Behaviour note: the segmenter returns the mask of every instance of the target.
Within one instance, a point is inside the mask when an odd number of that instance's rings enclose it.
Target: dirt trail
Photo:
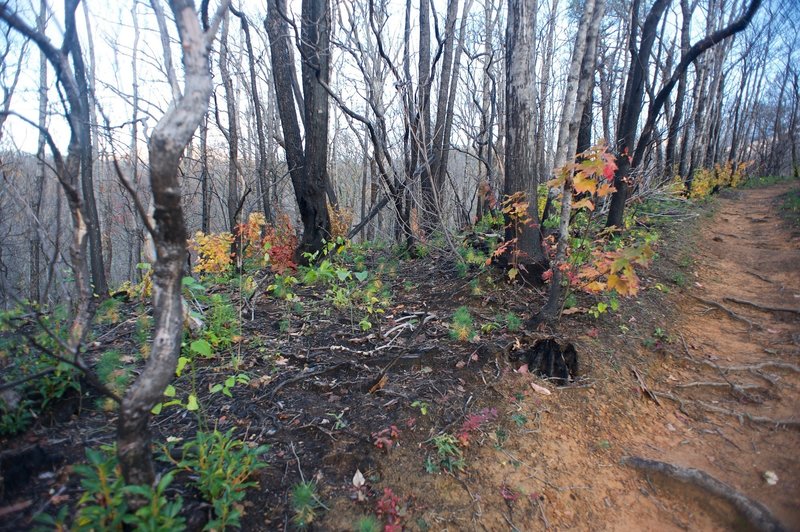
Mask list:
[[[635,447],[644,456],[703,470],[767,506],[788,529],[800,530],[800,352],[800,232],[791,230],[778,216],[778,196],[788,190],[787,186],[741,191],[720,200],[714,219],[706,224],[696,251],[696,267],[689,291],[677,302],[681,319],[676,329],[680,338],[674,354],[678,364],[663,368],[652,388],[664,392],[660,399],[673,412],[667,435],[656,434],[652,441]],[[769,470],[777,475],[777,484],[766,483]]]
[[[383,464],[384,484],[415,494],[414,512],[433,530],[710,530],[750,529],[732,507],[702,490],[652,473],[646,474],[621,464],[623,456],[637,456],[700,469],[767,507],[788,530],[800,530],[800,234],[777,216],[777,200],[788,186],[731,192],[716,201],[714,216],[684,222],[686,228],[699,224],[695,247],[691,247],[693,230],[679,236],[684,248],[660,259],[662,267],[647,280],[649,286],[636,301],[627,301],[620,314],[603,320],[598,334],[595,321],[588,317],[563,325],[581,354],[583,383],[539,395],[528,386],[534,377],[510,373],[487,388],[496,398],[484,403],[505,411],[503,418],[521,422],[508,423],[470,447],[467,470],[461,476],[407,474],[419,468],[419,448],[400,448]],[[347,529],[346,521],[329,520],[329,529]],[[644,394],[633,370],[658,400]],[[777,477],[777,484],[769,485],[764,475],[771,470]],[[673,286],[669,295],[654,289],[657,284]],[[649,349],[656,326],[662,336]]]

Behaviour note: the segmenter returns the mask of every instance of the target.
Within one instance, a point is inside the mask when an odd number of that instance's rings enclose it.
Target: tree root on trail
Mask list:
[[[693,294],[689,294],[690,296],[707,305],[710,307],[716,308],[726,313],[731,318],[748,324],[751,328],[762,329],[762,326],[738,314],[729,308],[720,303],[702,298]]]
[[[741,412],[727,409],[710,404],[703,401],[698,400],[695,402],[707,410],[713,412],[728,415],[741,419],[746,419],[753,423],[769,425],[776,427],[785,427],[800,430],[800,420],[791,419],[777,420],[762,416],[755,416],[745,412]]]
[[[674,385],[678,388],[712,387],[717,388],[730,388],[737,393],[744,394],[746,390],[757,390],[762,389],[762,387],[754,384],[737,384],[729,382],[705,381],[695,381],[686,383]]]
[[[768,361],[751,365],[725,366],[715,366],[722,371],[754,371],[768,367],[784,369],[800,373],[800,366],[791,363],[776,361]]]
[[[669,463],[632,456],[626,456],[621,459],[622,464],[641,470],[658,472],[681,482],[692,484],[717,496],[732,504],[756,530],[775,532],[786,530],[781,524],[770,512],[767,508],[760,503],[749,498],[705,472],[697,469],[680,467]]]
[[[765,282],[772,284],[782,284],[778,282],[768,278],[756,272],[745,270],[744,272],[757,278]]]
[[[671,393],[667,392],[653,391],[653,394],[659,397],[665,398],[678,403],[680,412],[692,419],[697,419],[686,411],[686,404],[693,404],[698,405],[707,411],[731,416],[738,418],[741,422],[744,418],[753,423],[768,425],[775,427],[783,427],[800,430],[800,420],[790,419],[774,419],[766,417],[753,415],[746,412],[742,412],[731,410],[716,406],[700,400],[685,400]]]
[[[755,376],[763,379],[774,385],[778,382],[778,377],[761,372],[762,369],[770,367],[778,369],[782,369],[795,372],[800,374],[800,366],[791,363],[778,361],[768,361],[750,365],[721,366],[710,360],[698,359],[691,357],[686,357],[692,362],[709,366],[715,368],[724,376],[725,373],[732,371],[747,371]]]
[[[733,297],[724,297],[723,300],[738,304],[743,305],[749,306],[760,310],[770,312],[782,312],[791,313],[795,314],[800,315],[800,309],[797,309],[785,307],[776,307],[764,305],[747,300],[737,298]]]

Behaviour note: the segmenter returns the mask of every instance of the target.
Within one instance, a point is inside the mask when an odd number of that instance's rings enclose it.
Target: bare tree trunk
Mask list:
[[[201,185],[201,230],[206,234],[210,232],[211,200],[211,195],[210,184],[211,179],[209,171],[207,138],[208,136],[208,114],[207,111],[200,123],[200,157],[201,173],[200,177]]]
[[[108,293],[108,288],[103,260],[103,254],[102,235],[94,188],[92,135],[91,126],[90,88],[88,84],[85,64],[79,39],[73,38],[69,43],[75,79],[78,87],[78,118],[83,124],[79,131],[79,145],[81,152],[80,164],[81,184],[89,242],[90,260],[94,293],[102,297],[106,297]],[[66,16],[74,18],[78,0],[68,0],[65,4],[66,10]]]
[[[445,117],[444,126],[439,163],[436,168],[437,174],[435,181],[438,185],[436,192],[439,194],[437,198],[437,207],[440,211],[444,208],[443,199],[441,195],[448,167],[453,122],[455,110],[455,106],[460,73],[460,60],[465,38],[467,19],[473,0],[465,0],[460,24],[458,40],[455,44],[455,48],[452,69],[451,80],[449,84],[449,95],[447,101],[447,107]]]
[[[567,124],[564,142],[568,145],[564,148],[558,147],[557,153],[565,154],[574,159],[578,138],[577,131],[583,112],[583,104],[590,93],[595,70],[597,54],[597,42],[599,34],[600,23],[604,14],[605,5],[604,0],[586,0],[584,7],[585,11],[580,24],[586,24],[586,31],[577,33],[573,54],[573,66],[576,61],[579,66],[574,99],[571,103],[571,108],[564,107],[564,113],[570,112],[571,116],[563,117]],[[569,240],[569,223],[571,218],[574,171],[569,171],[561,190],[561,204],[560,221],[555,260],[553,266],[548,300],[540,315],[547,321],[555,321],[560,314],[565,291],[562,286],[563,274],[561,267],[566,263],[566,253]]]
[[[139,145],[138,141],[140,100],[138,72],[138,59],[140,36],[140,30],[137,9],[137,3],[134,3],[131,8],[134,32],[134,42],[131,52],[132,88],[132,107],[130,149],[131,181],[135,185],[137,190],[144,190],[145,185],[144,180],[139,171]],[[140,223],[133,222],[136,241],[129,248],[129,268],[130,272],[129,279],[134,280],[135,267],[141,260],[141,253],[142,245],[145,240],[145,233]]]
[[[153,298],[154,328],[151,352],[144,369],[123,398],[120,408],[117,430],[117,450],[122,471],[127,484],[151,485],[155,478],[150,442],[149,423],[150,411],[161,398],[168,383],[172,380],[180,352],[183,323],[183,308],[181,294],[181,282],[186,256],[186,229],[181,202],[181,184],[178,174],[181,155],[205,114],[212,89],[212,82],[208,56],[210,45],[223,12],[228,9],[228,2],[223,1],[208,31],[203,33],[191,0],[171,0],[170,4],[181,41],[185,74],[184,92],[155,127],[149,142],[150,177],[155,209],[154,238],[157,256],[153,271]]]
[[[631,167],[629,156],[635,146],[637,128],[643,105],[645,70],[649,64],[658,24],[671,0],[656,0],[649,12],[642,27],[641,41],[637,46],[640,0],[634,0],[629,43],[631,62],[620,112],[619,124],[616,134],[617,138],[616,147],[618,169],[615,176],[614,185],[616,189],[612,196],[607,225],[622,228],[625,204],[629,191],[629,179]]]
[[[761,5],[762,0],[752,0],[747,9],[740,17],[727,26],[708,35],[693,45],[687,53],[683,55],[670,78],[659,91],[654,99],[650,104],[647,117],[636,146],[631,163],[635,168],[641,161],[644,151],[650,141],[658,115],[669,95],[681,76],[693,61],[707,50],[746,28]]]
[[[797,132],[798,114],[800,110],[800,73],[796,69],[792,74],[793,100],[791,119],[788,132],[790,136],[791,152],[792,174],[795,179],[800,178],[800,161],[798,161],[798,145]]]
[[[229,16],[227,13],[223,20],[220,42],[219,67],[225,93],[226,107],[228,118],[227,136],[228,146],[228,185],[227,198],[228,224],[229,230],[232,234],[239,222],[239,182],[238,169],[239,133],[236,103],[236,97],[233,86],[233,82],[228,68],[229,56],[228,42],[229,28]]]
[[[449,143],[449,139],[445,139],[445,127],[449,94],[449,89],[451,81],[455,43],[455,26],[458,9],[459,0],[448,0],[448,5],[445,23],[443,51],[441,60],[442,64],[439,77],[439,90],[437,98],[436,120],[433,130],[432,146],[427,164],[431,173],[432,187],[430,191],[423,189],[425,212],[425,220],[424,225],[427,231],[432,230],[440,215],[439,211],[440,207],[438,200],[443,191],[443,175],[439,172],[443,161],[445,143]]]
[[[40,50],[39,71],[39,99],[38,116],[39,134],[37,154],[37,166],[35,200],[32,207],[35,217],[30,248],[31,255],[30,272],[30,300],[36,302],[41,302],[40,284],[41,258],[41,241],[39,237],[39,228],[35,226],[40,223],[41,208],[44,191],[46,167],[45,154],[46,140],[44,134],[46,126],[48,98],[47,75],[47,56]],[[46,31],[46,27],[48,7],[46,0],[41,0],[36,21],[37,25],[36,31],[44,35]]]
[[[665,179],[670,179],[675,175],[676,171],[681,171],[676,167],[676,151],[678,144],[678,138],[682,127],[683,113],[687,82],[687,75],[685,71],[679,79],[672,119],[669,124],[667,143],[665,158]],[[697,0],[693,0],[691,6],[688,0],[681,0],[680,4],[682,16],[680,46],[681,54],[685,54],[688,50],[690,46],[691,19]],[[685,137],[686,132],[682,133]]]
[[[516,252],[520,255],[514,260],[528,272],[527,278],[536,281],[546,268],[547,261],[542,248],[539,216],[537,202],[538,177],[535,172],[535,140],[529,118],[535,110],[533,98],[534,71],[532,65],[535,48],[535,29],[533,25],[533,12],[537,7],[536,0],[509,0],[508,7],[506,38],[506,130],[504,195],[510,196],[518,192],[523,192],[528,203],[527,212],[530,222],[508,224],[506,240],[517,239]]]
[[[247,53],[250,79],[252,103],[255,116],[258,147],[257,165],[256,169],[257,179],[261,187],[261,204],[267,221],[273,221],[274,217],[272,211],[270,200],[270,185],[267,174],[267,150],[261,101],[259,97],[258,86],[258,81],[256,76],[255,65],[256,60],[252,43],[248,19],[244,14],[231,6],[231,11],[240,19],[242,31],[244,34]]]

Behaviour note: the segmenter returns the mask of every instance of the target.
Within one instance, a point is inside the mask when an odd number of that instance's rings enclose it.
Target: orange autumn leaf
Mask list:
[[[591,200],[587,198],[583,198],[573,204],[572,208],[576,210],[582,208],[586,208],[593,212],[595,206]]]

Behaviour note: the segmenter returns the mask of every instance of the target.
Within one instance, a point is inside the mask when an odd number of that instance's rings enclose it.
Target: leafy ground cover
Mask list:
[[[339,239],[308,269],[289,264],[291,243],[245,226],[239,234],[241,250],[268,245],[281,260],[278,268],[223,275],[229,242],[201,236],[196,245],[209,251],[202,263],[204,277],[184,280],[190,318],[204,323],[187,335],[176,378],[153,415],[162,481],[155,487],[119,487],[112,454],[116,414],[68,366],[46,367],[30,342],[48,343],[33,314],[5,315],[4,370],[15,360],[21,377],[50,370],[16,397],[17,407],[4,410],[0,528],[18,530],[36,527],[120,528],[123,524],[153,529],[241,527],[245,529],[392,530],[590,528],[601,522],[612,528],[632,529],[645,522],[658,529],[727,527],[732,523],[727,507],[691,490],[678,490],[668,481],[646,477],[620,464],[620,457],[635,454],[667,458],[709,470],[764,503],[789,526],[800,522],[790,494],[798,491],[800,465],[780,449],[797,448],[796,417],[798,387],[795,362],[798,352],[797,313],[753,307],[723,299],[755,300],[753,296],[722,291],[734,273],[740,286],[783,295],[771,305],[796,309],[800,283],[795,270],[798,234],[772,215],[788,187],[725,192],[723,199],[695,204],[670,196],[651,199],[633,208],[626,244],[651,244],[656,255],[651,267],[636,274],[636,292],[578,290],[596,280],[564,275],[576,287],[567,298],[556,338],[575,347],[579,361],[568,385],[560,387],[538,375],[525,358],[534,345],[554,332],[525,325],[547,299],[541,288],[510,281],[506,272],[488,265],[494,249],[465,237],[461,263],[446,259],[433,244],[413,260],[385,247],[348,245]],[[102,305],[86,356],[108,387],[120,391],[145,358],[150,317],[145,280]],[[571,243],[573,271],[615,262],[624,246],[611,235],[599,253],[579,238]],[[126,512],[121,495],[131,490],[149,501],[152,511]],[[732,245],[752,246],[749,263],[727,262]],[[733,359],[758,350],[765,359]],[[58,332],[57,312],[47,325]],[[766,254],[777,259],[758,269]],[[492,235],[490,222],[478,236]],[[244,261],[259,260],[244,250]],[[742,372],[756,382],[737,380]]]

